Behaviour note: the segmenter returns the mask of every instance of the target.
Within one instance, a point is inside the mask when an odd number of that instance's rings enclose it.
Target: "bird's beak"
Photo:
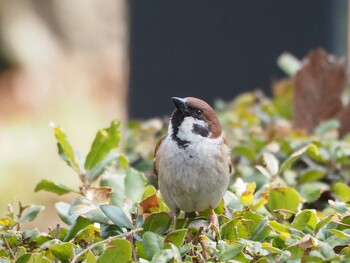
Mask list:
[[[177,110],[179,110],[181,112],[186,112],[188,111],[188,107],[187,104],[186,99],[181,98],[177,97],[172,97],[172,100]]]

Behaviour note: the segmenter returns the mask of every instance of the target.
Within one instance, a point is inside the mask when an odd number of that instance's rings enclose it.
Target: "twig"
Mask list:
[[[200,240],[200,244],[202,248],[202,253],[201,253],[203,257],[204,260],[207,260],[208,258],[208,256],[206,252],[206,246],[202,239]]]
[[[12,258],[15,259],[15,256],[11,248],[4,235],[5,234],[1,234],[1,236],[4,241],[6,247],[8,251],[9,251]]]
[[[59,239],[60,239],[60,235],[61,229],[60,224],[57,224],[56,227],[56,238]]]
[[[82,255],[88,251],[101,244],[110,242],[111,241],[118,238],[125,236],[130,235],[136,232],[142,231],[143,229],[144,228],[139,228],[134,230],[133,230],[119,235],[110,237],[104,240],[97,242],[93,244],[92,244],[85,249],[80,252],[74,256],[74,257],[71,262],[72,263],[73,263],[77,262],[78,258]]]
[[[205,227],[201,226],[198,231],[196,235],[193,239],[192,242],[193,244],[197,243],[198,240],[204,228]]]
[[[23,206],[21,202],[19,200],[19,212],[17,216],[19,220],[20,219],[23,213],[28,207],[29,206]],[[19,231],[21,227],[19,221],[17,224],[17,231]]]
[[[137,262],[137,256],[135,246],[135,242],[132,234],[128,234],[126,237],[127,240],[131,243],[132,249],[132,253],[133,261],[136,262]]]

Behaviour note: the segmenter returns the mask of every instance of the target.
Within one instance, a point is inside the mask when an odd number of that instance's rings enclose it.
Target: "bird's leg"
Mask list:
[[[181,210],[177,209],[175,211],[174,210],[172,214],[173,218],[173,229],[176,230],[177,219],[178,215],[179,217],[180,211]]]
[[[215,212],[213,208],[210,208],[210,214],[208,220],[209,218],[209,224],[207,230],[208,232],[211,228],[213,235],[214,239],[215,238],[217,233],[217,236],[219,236],[219,230],[220,228],[219,224],[218,217]]]

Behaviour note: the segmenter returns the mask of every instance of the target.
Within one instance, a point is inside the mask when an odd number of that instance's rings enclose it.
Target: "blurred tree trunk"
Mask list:
[[[117,117],[125,120],[126,114],[127,76],[128,72],[127,44],[128,40],[127,11],[127,5],[125,1],[104,0],[77,0],[73,1],[65,0],[1,0],[0,5],[0,36],[2,51],[13,64],[20,66],[0,76],[0,85],[2,112],[10,112],[14,109],[19,110],[41,110],[47,107],[54,101],[71,96],[76,96],[88,99],[100,105],[100,109],[105,117],[109,119]]]

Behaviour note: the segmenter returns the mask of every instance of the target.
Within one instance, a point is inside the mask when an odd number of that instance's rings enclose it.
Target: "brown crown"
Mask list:
[[[212,133],[211,138],[217,138],[222,135],[221,134],[221,126],[215,112],[214,111],[211,106],[204,101],[197,98],[191,97],[187,97],[184,99],[186,99],[188,107],[197,108],[202,110],[203,111],[203,115],[209,126],[210,132]]]

